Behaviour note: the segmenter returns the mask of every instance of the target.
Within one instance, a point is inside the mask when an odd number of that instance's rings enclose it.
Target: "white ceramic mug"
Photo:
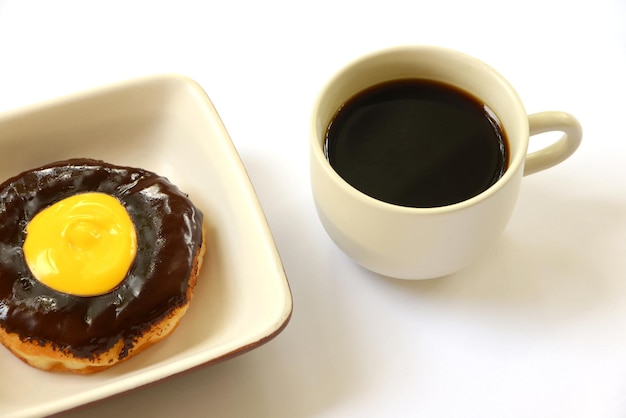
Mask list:
[[[582,129],[575,117],[563,112],[544,112],[528,116],[516,92],[502,76],[483,62],[459,52],[433,46],[405,46],[376,52],[357,60],[339,71],[322,90],[314,106],[311,123],[311,181],[314,200],[319,217],[328,234],[340,249],[359,264],[382,275],[406,279],[427,279],[451,274],[465,267],[488,248],[504,230],[514,208],[523,176],[554,166],[569,157],[578,147],[582,138]],[[480,99],[494,111],[505,130],[509,146],[509,163],[506,172],[495,184],[475,197],[452,205],[430,208],[417,208],[393,205],[373,198],[355,189],[336,173],[325,156],[324,145],[327,128],[340,106],[357,93],[373,85],[392,80],[410,78],[434,80],[455,86]],[[558,141],[538,151],[528,154],[529,135],[558,130],[564,134]]]

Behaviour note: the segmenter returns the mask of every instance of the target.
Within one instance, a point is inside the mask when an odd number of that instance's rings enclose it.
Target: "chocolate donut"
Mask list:
[[[38,368],[49,370],[68,370],[81,373],[89,373],[105,369],[136,354],[170,334],[178,324],[191,299],[204,252],[203,215],[179,189],[165,178],[144,169],[118,166],[91,159],[74,159],[53,163],[22,173],[0,184],[0,341],[21,359]],[[136,229],[136,254],[125,277],[116,287],[106,293],[90,296],[80,296],[55,290],[38,280],[28,267],[23,250],[27,225],[42,210],[65,198],[85,192],[99,192],[115,197],[126,210]]]

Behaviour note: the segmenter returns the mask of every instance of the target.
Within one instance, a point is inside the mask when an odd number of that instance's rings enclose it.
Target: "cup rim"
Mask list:
[[[336,71],[332,77],[325,83],[315,99],[311,115],[310,138],[311,151],[316,163],[323,169],[324,174],[330,178],[352,197],[370,205],[381,209],[410,214],[442,214],[461,210],[475,205],[487,199],[500,190],[516,176],[518,171],[523,169],[523,164],[526,157],[529,136],[527,125],[521,139],[526,143],[516,155],[509,155],[509,164],[504,174],[492,185],[480,193],[466,200],[448,205],[432,207],[418,207],[404,206],[383,201],[370,196],[354,187],[344,179],[333,169],[324,153],[324,143],[320,139],[317,130],[317,119],[321,103],[330,89],[342,76],[347,70],[368,60],[388,54],[410,53],[424,53],[433,52],[447,54],[452,54],[480,65],[486,70],[499,82],[500,86],[508,95],[516,108],[516,112],[522,115],[527,119],[527,113],[519,95],[510,83],[494,68],[477,58],[457,50],[435,45],[401,45],[376,50],[349,61]],[[504,125],[505,133],[509,135]]]

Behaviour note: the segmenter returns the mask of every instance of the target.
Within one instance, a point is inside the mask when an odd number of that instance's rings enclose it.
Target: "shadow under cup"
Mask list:
[[[528,144],[529,131],[527,114],[517,94],[507,81],[494,70],[482,62],[459,52],[441,48],[416,46],[389,49],[366,56],[347,66],[333,77],[319,95],[313,110],[311,132],[311,182],[317,212],[324,228],[339,248],[356,262],[375,272],[396,278],[419,279],[439,277],[462,269],[483,252],[503,231],[513,210],[521,181]],[[508,144],[508,167],[500,179],[482,193],[459,203],[431,208],[420,208],[395,205],[375,199],[355,189],[334,171],[324,153],[324,145],[328,127],[340,107],[356,94],[372,86],[391,81],[407,79],[429,80],[453,86],[480,100],[494,112],[500,122]]]

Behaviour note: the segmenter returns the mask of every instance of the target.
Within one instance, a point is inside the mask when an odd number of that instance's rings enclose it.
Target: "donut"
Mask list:
[[[21,173],[0,184],[0,341],[8,350],[28,364],[41,370],[74,372],[83,374],[98,372],[127,360],[170,335],[179,324],[191,301],[206,248],[203,214],[186,195],[164,177],[144,169],[120,166],[93,159],[79,158],[52,163]],[[104,226],[98,224],[104,215],[113,217],[114,221]],[[64,255],[65,247],[71,248],[70,255]],[[54,218],[63,212],[68,218]]]

